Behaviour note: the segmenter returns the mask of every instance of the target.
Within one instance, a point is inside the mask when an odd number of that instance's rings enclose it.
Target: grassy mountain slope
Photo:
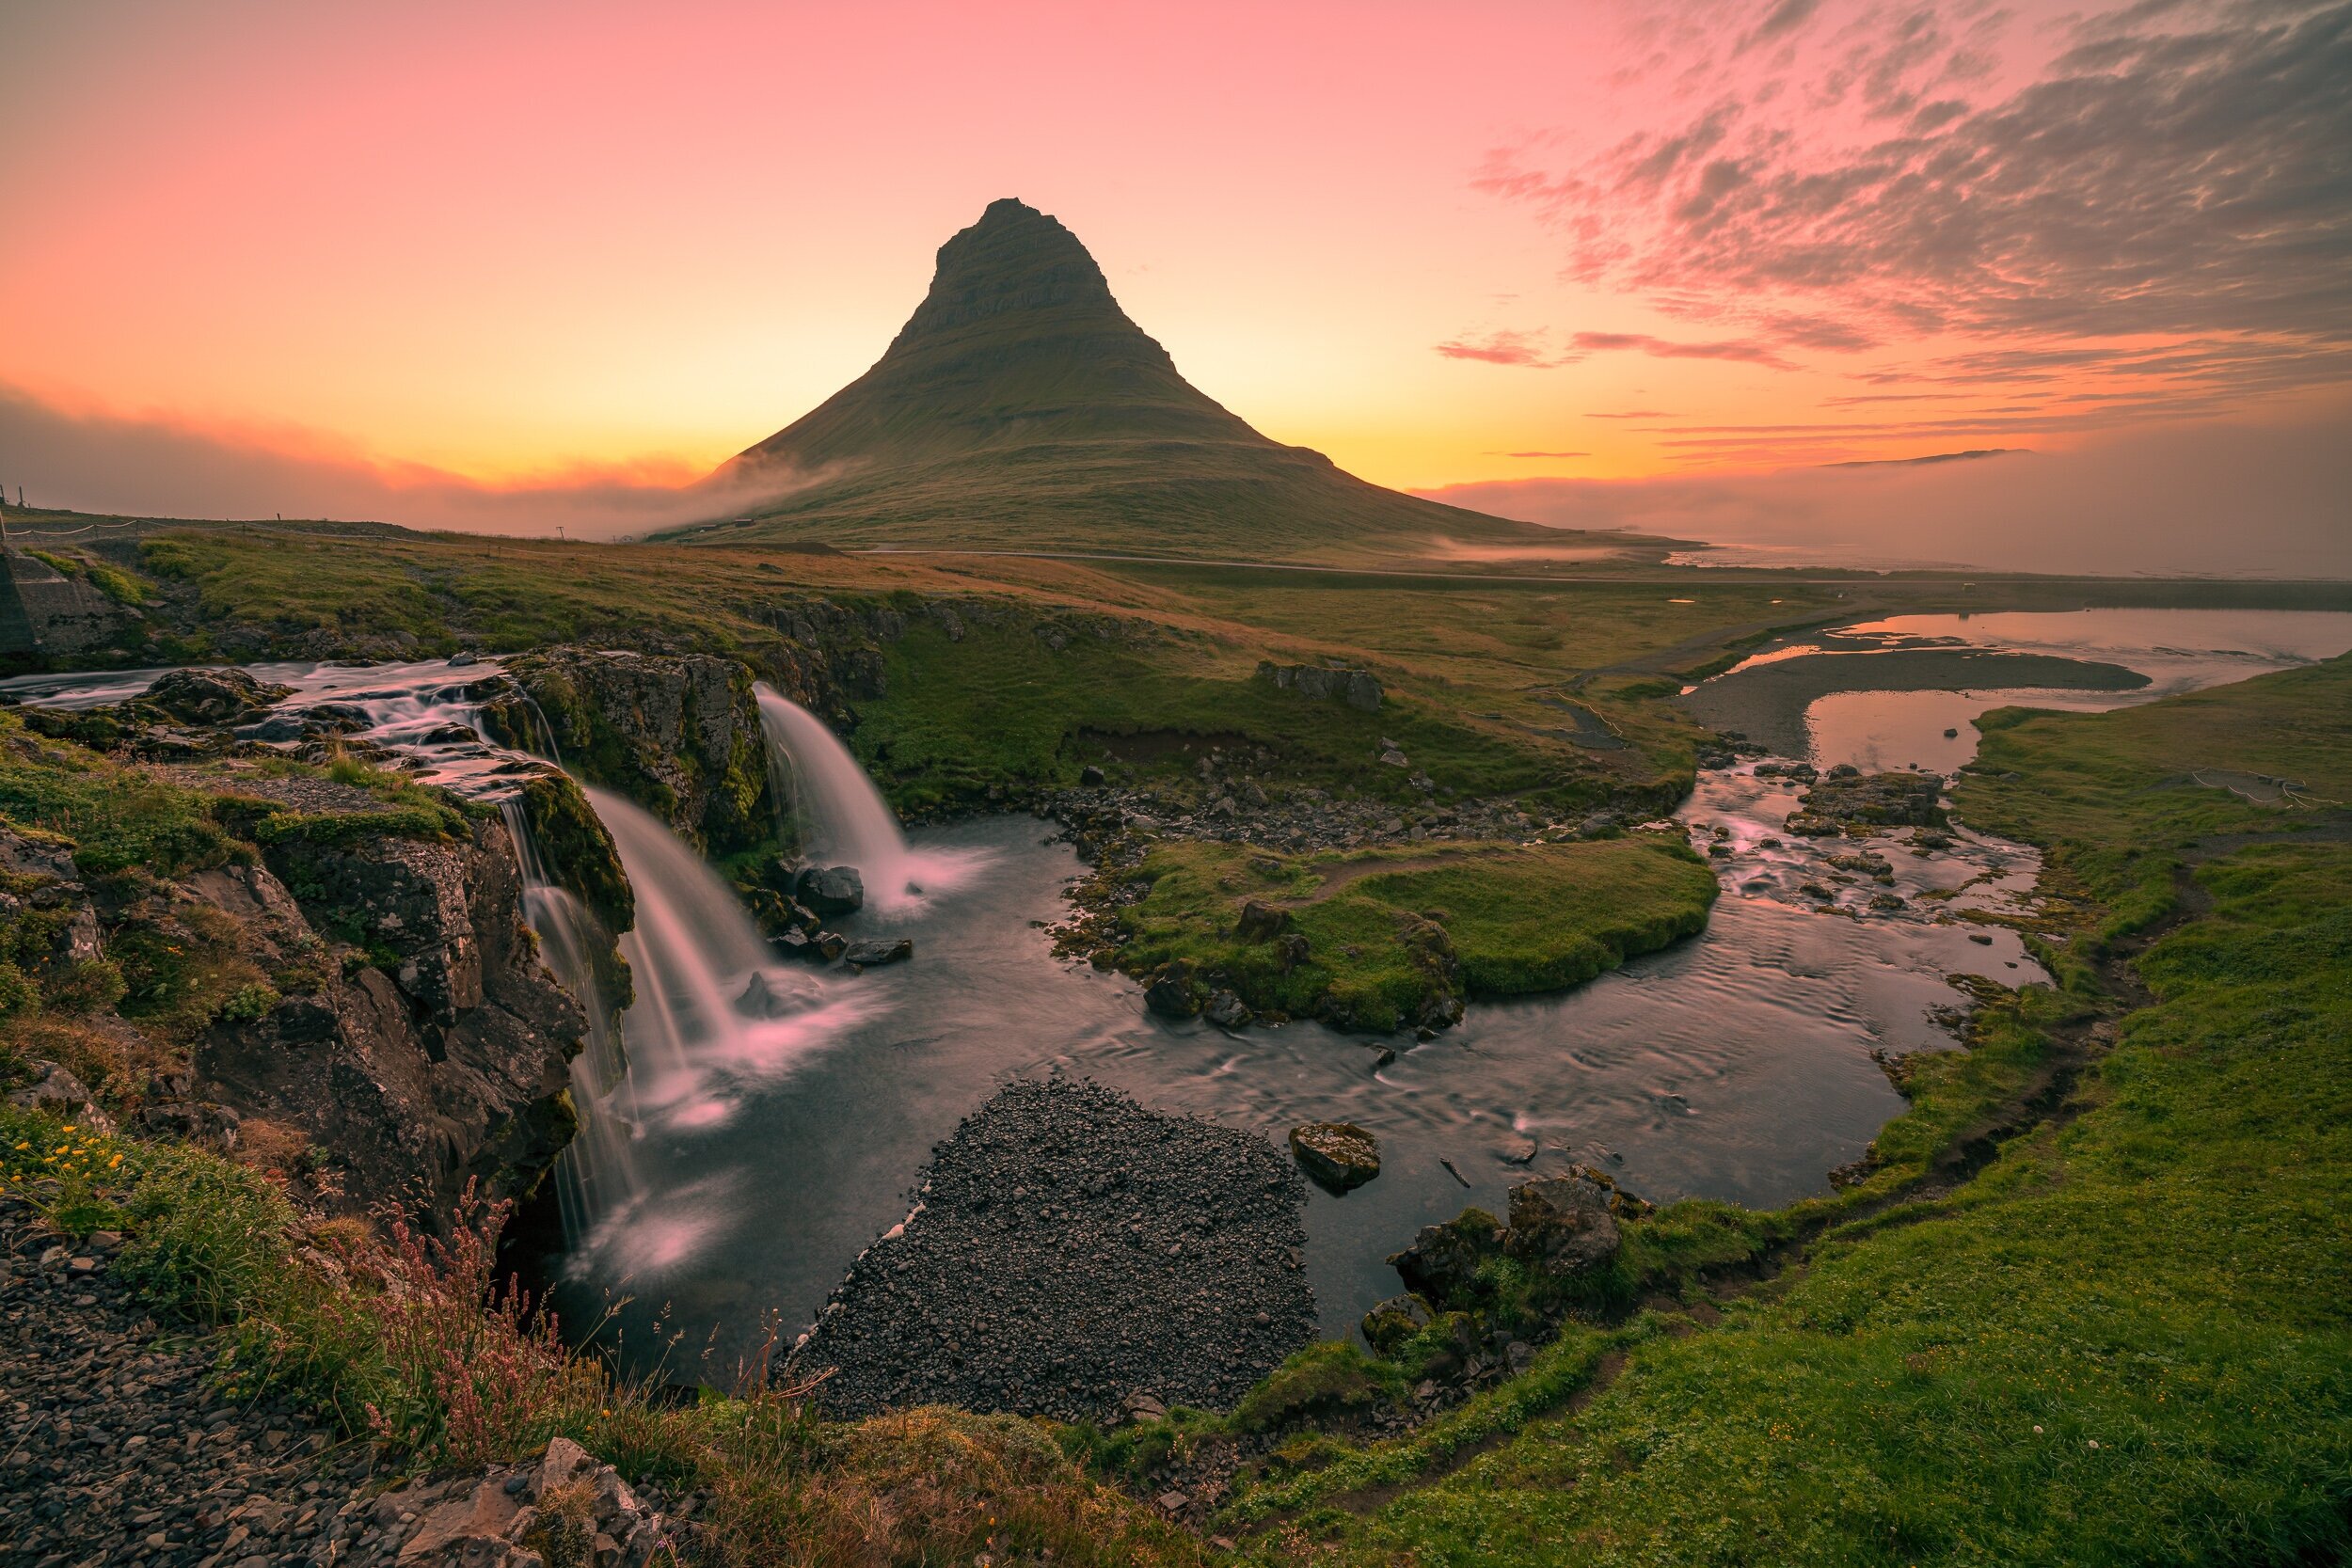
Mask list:
[[[1089,549],[1272,559],[1421,553],[1438,540],[1562,545],[1562,534],[1406,496],[1355,479],[1314,451],[1272,441],[1185,382],[1164,349],[1125,316],[1086,247],[1057,220],[1008,198],[941,247],[933,287],[878,363],[815,410],[725,465],[713,483],[789,489],[732,521],[681,531],[672,537],[716,544],[816,539],[836,544]]]

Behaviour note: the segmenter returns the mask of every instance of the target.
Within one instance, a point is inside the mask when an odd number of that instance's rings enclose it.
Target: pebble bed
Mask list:
[[[43,1227],[28,1204],[0,1197],[0,1561],[34,1568],[99,1563],[273,1568],[333,1561],[365,1519],[358,1498],[373,1464],[365,1445],[333,1446],[329,1433],[279,1402],[232,1399],[215,1390],[212,1347],[158,1324],[107,1268],[112,1238],[66,1244]]]
[[[862,1254],[789,1363],[795,1377],[832,1370],[817,1396],[832,1414],[853,1417],[933,1402],[1076,1419],[1114,1420],[1141,1395],[1164,1403],[1224,1407],[1315,1335],[1315,1306],[1303,1269],[1305,1184],[1290,1159],[1263,1138],[1194,1118],[1160,1115],[1093,1083],[1057,1078],[1008,1084],[932,1151],[911,1217]]]

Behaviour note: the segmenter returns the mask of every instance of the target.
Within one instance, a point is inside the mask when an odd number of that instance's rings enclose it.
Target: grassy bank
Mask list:
[[[2187,776],[2216,765],[2301,779],[2315,796],[2352,800],[2352,664],[2338,662],[2110,715],[2011,717],[1998,722],[1960,804],[1970,819],[2048,845],[2058,951],[2074,952],[2072,996],[2037,988],[1994,1000],[1979,1015],[1969,1053],[1926,1059],[1909,1087],[1921,1103],[1879,1140],[1886,1164],[1864,1190],[1814,1208],[1830,1224],[1785,1276],[1720,1304],[1664,1300],[1610,1338],[1572,1332],[1523,1379],[1406,1443],[1334,1456],[1309,1477],[1268,1480],[1232,1507],[1258,1560],[1443,1563],[2311,1562],[2337,1560],[2352,1540],[2352,1318],[2340,1287],[2352,1267],[2352,860],[2340,812],[2258,805]],[[2111,1038],[2063,1115],[1981,1123],[2074,1041]],[[1905,1175],[1990,1131],[1982,1165],[1898,1195]],[[2085,1034],[2083,1012],[2095,1008],[2114,1022]]]
[[[1151,892],[1120,917],[1131,939],[1120,951],[1120,964],[1140,976],[1176,961],[1233,989],[1255,1012],[1327,1017],[1351,1026],[1384,1031],[1414,1019],[1433,992],[1491,998],[1565,989],[1702,928],[1718,887],[1713,874],[1677,839],[1643,837],[1539,845],[1471,844],[1303,856],[1278,855],[1218,843],[1175,842],[1153,850],[1137,873]],[[1251,901],[1279,913],[1279,927],[1241,929],[1241,908]]]

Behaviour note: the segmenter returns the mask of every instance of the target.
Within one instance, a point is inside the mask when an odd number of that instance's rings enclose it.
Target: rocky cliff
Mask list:
[[[549,1167],[574,1128],[566,1071],[585,1032],[580,1004],[544,967],[526,917],[515,843],[496,816],[386,779],[362,784],[210,731],[217,750],[188,760],[193,730],[151,726],[129,705],[71,721],[97,746],[32,729],[54,715],[0,713],[0,1086],[56,1107],[197,1139],[269,1167],[325,1206],[357,1212],[389,1201],[420,1213],[446,1214],[469,1181],[493,1197],[525,1194]],[[147,742],[168,733],[175,761],[153,761]]]
[[[771,837],[777,821],[750,669],[739,660],[703,654],[663,654],[566,646],[523,655],[505,663],[515,690],[491,699],[484,710],[486,725],[505,745],[553,756],[584,779],[627,795],[712,854],[748,847]]]

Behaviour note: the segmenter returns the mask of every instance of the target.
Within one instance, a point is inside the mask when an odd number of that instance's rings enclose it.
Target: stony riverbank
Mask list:
[[[834,1369],[818,1397],[831,1412],[852,1416],[935,1402],[1074,1419],[1110,1419],[1141,1402],[1225,1406],[1315,1334],[1315,1306],[1302,1268],[1304,1183],[1290,1160],[1264,1139],[1199,1120],[1158,1114],[1095,1084],[1059,1079],[1009,1084],[938,1147],[919,1186],[915,1212],[858,1259],[790,1362],[796,1377]]]

